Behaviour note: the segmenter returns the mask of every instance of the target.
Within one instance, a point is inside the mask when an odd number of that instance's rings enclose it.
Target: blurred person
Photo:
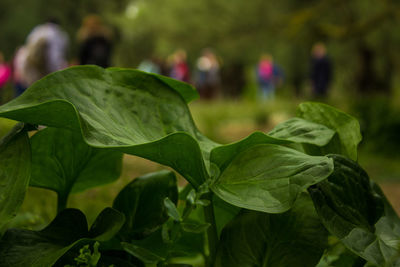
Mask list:
[[[187,57],[186,52],[185,50],[179,49],[172,55],[171,60],[171,66],[169,76],[174,79],[186,82],[190,82],[190,74],[189,67],[186,61]]]
[[[25,45],[18,48],[17,49],[14,56],[13,61],[13,80],[15,92],[15,96],[19,96],[20,95],[26,90],[28,86],[24,80],[24,71],[25,67],[24,67],[27,55],[27,48]]]
[[[205,49],[202,54],[198,59],[196,65],[196,86],[199,91],[201,97],[205,99],[210,99],[214,98],[217,92],[220,82],[220,66],[216,56],[211,49]]]
[[[311,68],[311,74],[312,92],[314,97],[325,97],[327,94],[328,88],[331,81],[332,75],[332,65],[330,60],[327,54],[325,45],[322,43],[317,43],[312,47]]]
[[[257,66],[257,79],[261,95],[261,100],[274,100],[275,96],[275,92],[276,86],[282,82],[282,73],[278,66],[274,63],[273,58],[270,54],[263,53],[260,57],[259,62]]]
[[[87,15],[83,20],[82,26],[78,31],[77,37],[79,44],[79,64],[83,65],[90,64],[97,65],[107,69],[111,64],[112,42],[112,32],[109,27],[105,26],[101,18],[97,15]]]
[[[19,48],[16,53],[13,60],[14,70],[14,81],[16,85],[16,96],[20,94],[28,87],[36,81],[50,73],[60,70],[67,67],[68,63],[66,59],[66,52],[69,41],[68,35],[63,31],[56,20],[52,19],[49,22],[36,26],[27,37],[25,45]]]
[[[0,89],[7,83],[11,76],[11,68],[7,62],[5,62],[3,53],[1,51],[0,54]]]
[[[161,74],[161,64],[159,64],[157,59],[153,57],[154,58],[142,60],[138,67],[138,69],[149,73],[160,74]]]
[[[43,50],[37,50],[44,53],[45,61],[43,63],[45,70],[44,70],[47,74],[68,67],[68,63],[66,57],[66,55],[69,43],[69,38],[65,31],[61,27],[56,19],[50,19],[47,23],[40,25],[36,26],[28,36],[27,41],[28,49],[38,45],[38,49],[43,48]]]
[[[11,68],[7,62],[5,62],[4,57],[2,52],[0,52],[0,102],[4,101],[3,100],[3,86],[9,81],[11,74]]]

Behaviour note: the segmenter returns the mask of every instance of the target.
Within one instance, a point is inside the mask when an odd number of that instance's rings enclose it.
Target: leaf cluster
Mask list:
[[[93,66],[79,66],[54,73],[33,84],[22,96],[0,107],[0,116],[21,121],[0,143],[0,266],[164,266],[195,265],[196,260],[208,266],[400,266],[399,252],[400,220],[380,190],[357,163],[357,146],[361,140],[360,129],[356,119],[328,105],[310,102],[299,105],[297,116],[278,125],[268,133],[256,132],[237,142],[223,145],[208,139],[196,128],[186,103],[197,97],[197,92],[189,85],[161,76],[128,69],[104,69]],[[140,156],[172,168],[187,180],[188,186],[178,189],[175,172],[165,170],[138,177],[124,187],[115,198],[112,207],[105,208],[89,228],[83,212],[66,206],[70,194],[115,181],[120,176],[122,153]],[[7,229],[7,224],[17,213],[29,185],[55,191],[58,196],[58,214],[48,226],[41,230]],[[36,129],[35,125],[45,125],[30,137],[27,133]]]

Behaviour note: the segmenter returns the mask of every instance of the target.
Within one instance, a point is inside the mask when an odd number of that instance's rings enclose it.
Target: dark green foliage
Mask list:
[[[65,129],[57,128],[47,128],[38,132],[31,138],[32,160],[32,167],[30,185],[57,191],[59,210],[65,208],[67,199],[69,194],[79,192],[97,186],[115,181],[120,176],[122,161],[122,152],[105,150],[91,147],[84,142],[80,134]]]
[[[395,213],[379,189],[376,184],[371,184],[367,174],[354,162],[342,156],[338,156],[334,155],[335,169],[333,173],[328,179],[309,189],[310,194],[314,202],[315,207],[323,223],[330,233],[338,237],[351,251],[370,262],[379,266],[399,266],[400,262],[399,255],[400,225],[400,220]]]
[[[324,104],[318,104],[309,102],[300,104],[298,110],[298,116],[312,122],[324,125],[336,132],[336,136],[327,145],[320,148],[321,154],[335,153],[344,155],[354,160],[357,160],[357,147],[362,138],[360,132],[360,127],[358,121],[351,116],[343,112]]]
[[[120,233],[122,241],[123,240],[129,241],[133,239],[139,239],[149,235],[160,227],[168,218],[166,209],[164,205],[164,199],[168,198],[171,202],[176,204],[178,196],[175,174],[169,171],[160,171],[160,172],[149,174],[145,176],[139,177],[134,180],[121,191],[114,200],[113,207],[114,208],[125,214],[126,220],[124,225]]]
[[[81,66],[55,73],[37,82],[20,97],[0,108],[0,116],[15,119],[29,124],[19,124],[0,142],[0,227],[4,227],[17,211],[23,199],[28,183],[56,191],[60,197],[59,214],[44,230],[8,229],[0,240],[0,266],[139,266],[180,266],[203,263],[207,266],[288,266],[317,267],[334,266],[399,266],[400,220],[380,190],[357,163],[357,146],[361,139],[358,122],[352,117],[327,105],[316,103],[300,104],[298,116],[280,124],[269,133],[256,132],[236,143],[221,145],[206,138],[195,126],[186,103],[198,95],[191,86],[163,77],[126,69],[103,69],[92,66]],[[124,187],[114,200],[113,207],[104,209],[89,230],[84,214],[76,209],[64,209],[69,194],[114,181],[119,175],[122,152],[137,155],[171,167],[190,183],[178,193],[177,180],[174,172],[165,170],[138,177]],[[28,139],[27,131],[34,129],[30,124],[38,124],[48,126]]]
[[[4,225],[15,216],[18,209],[22,203],[29,183],[31,164],[30,146],[28,136],[23,124],[18,124],[13,128],[9,134],[0,140],[0,235],[2,234]]]
[[[307,194],[303,194],[297,200],[293,207],[290,211],[279,214],[271,214],[244,210],[227,225],[222,232],[217,254],[216,266],[238,267],[257,266],[270,266],[279,267],[296,266],[300,267],[307,266],[316,266],[327,243],[327,234],[318,217]]]
[[[18,229],[8,229],[0,242],[0,266],[39,266],[51,266],[70,249],[78,248],[85,244],[91,243],[95,240],[103,241],[107,240],[118,232],[124,222],[124,216],[120,213],[107,207],[98,217],[92,226],[89,231],[86,219],[83,213],[75,209],[65,209],[44,229],[40,231],[34,231]]]

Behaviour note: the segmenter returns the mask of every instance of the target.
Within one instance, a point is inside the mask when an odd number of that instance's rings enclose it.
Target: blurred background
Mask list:
[[[211,0],[195,1],[173,0],[72,0],[68,1],[56,0],[0,0],[0,101],[4,103],[21,94],[32,82],[53,71],[77,64],[95,64],[105,67],[113,66],[135,68],[168,76],[191,83],[198,89],[201,97],[189,105],[200,130],[213,140],[223,143],[235,141],[257,130],[268,131],[278,123],[295,115],[296,106],[303,101],[314,100],[328,103],[349,113],[359,119],[364,139],[360,147],[359,161],[373,179],[379,182],[396,209],[400,211],[400,33],[400,0],[305,0],[301,1],[289,0],[271,1]],[[113,198],[128,181],[139,175],[163,167],[135,157],[126,156],[122,178],[112,188],[100,187],[75,196],[69,205],[83,209],[91,219],[105,206],[109,206]],[[21,215],[36,222],[38,213],[52,219],[56,207],[49,203],[56,197],[44,190],[31,188]],[[1,120],[0,133],[13,122]]]

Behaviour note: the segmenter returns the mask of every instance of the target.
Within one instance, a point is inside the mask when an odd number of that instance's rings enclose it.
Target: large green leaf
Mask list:
[[[356,163],[342,156],[337,155],[333,155],[335,169],[331,176],[327,179],[309,189],[312,198],[317,211],[324,225],[332,234],[336,236],[352,251],[369,262],[378,266],[400,266],[399,250],[400,240],[400,220],[387,201],[377,185],[371,186],[368,176],[362,168]]]
[[[176,178],[173,172],[167,171],[161,171],[136,178],[123,189],[114,200],[113,207],[114,208],[125,214],[126,222],[121,230],[120,237],[124,240],[136,239],[148,235],[160,227],[168,218],[167,212],[164,204],[164,200],[167,196],[175,205],[177,203],[178,195],[178,191],[176,182]]]
[[[333,165],[332,160],[326,157],[310,156],[292,149],[277,145],[266,144],[262,145],[254,146],[238,154],[221,174],[219,177],[214,180],[211,186],[212,191],[225,201],[239,207],[272,213],[279,213],[290,209],[299,194],[308,187],[321,181],[328,177],[331,173],[333,169]]]
[[[222,172],[237,154],[253,146],[260,144],[278,144],[287,145],[293,143],[306,144],[310,144],[318,146],[324,146],[331,140],[335,133],[336,132],[321,124],[315,123],[299,118],[293,118],[279,124],[271,131],[267,134],[260,132],[256,132],[237,142],[231,144],[215,147],[211,152],[211,162],[217,165],[217,166]]]
[[[262,144],[287,144],[291,143],[290,141],[276,138],[267,135],[261,132],[255,132],[247,137],[239,141],[234,143],[216,147],[211,151],[210,161],[218,167],[221,172],[230,164],[234,157],[241,152],[245,150],[250,148],[250,147]]]
[[[120,176],[122,161],[122,153],[117,151],[94,148],[87,145],[83,140],[80,134],[66,129],[56,128],[47,128],[38,132],[31,138],[32,158],[32,171],[30,183],[31,186],[41,187],[53,190],[58,194],[60,198],[66,200],[70,192],[78,192],[100,185],[112,182]]]
[[[31,156],[29,140],[28,136],[23,124],[18,124],[12,129],[10,133],[0,140],[0,235],[6,223],[15,216],[24,199],[29,182],[31,166]]]
[[[268,135],[277,138],[287,140],[297,143],[304,143],[313,144],[319,146],[325,146],[331,140],[335,133],[335,131],[323,125],[318,123],[314,123],[300,118],[293,118],[288,120],[277,125],[273,130],[268,133]]]
[[[362,138],[360,131],[360,126],[357,120],[353,117],[337,109],[325,104],[319,103],[307,102],[299,105],[297,112],[299,117],[309,121],[324,125],[338,133],[337,138],[333,138],[332,142],[322,149],[323,154],[335,153],[336,154],[342,154],[354,160],[357,160],[357,147]]]
[[[307,194],[303,193],[298,199],[291,210],[281,214],[270,214],[259,212],[244,210],[231,222],[224,228],[218,248],[215,267],[251,267],[255,266],[282,267],[294,266],[299,267],[314,267],[318,262],[327,244],[327,234],[318,217]]]
[[[188,85],[162,77],[134,70],[112,68],[107,70],[94,66],[78,66],[54,73],[35,83],[22,95],[16,99],[0,107],[0,116],[31,123],[69,129],[82,133],[85,141],[91,146],[105,148],[118,148],[123,152],[140,156],[170,166],[179,172],[196,187],[202,184],[208,176],[204,160],[208,160],[209,151],[216,145],[201,134],[195,126],[184,98],[188,100],[194,97],[197,93]]]
[[[117,233],[124,223],[124,215],[108,207],[99,215],[89,232],[86,219],[83,213],[75,209],[65,209],[44,229],[40,231],[35,231],[19,229],[8,229],[0,242],[0,266],[9,266],[22,267],[29,266],[36,267],[51,266],[68,251],[73,248],[77,248],[81,247],[85,244],[91,243],[95,240],[103,241]]]

